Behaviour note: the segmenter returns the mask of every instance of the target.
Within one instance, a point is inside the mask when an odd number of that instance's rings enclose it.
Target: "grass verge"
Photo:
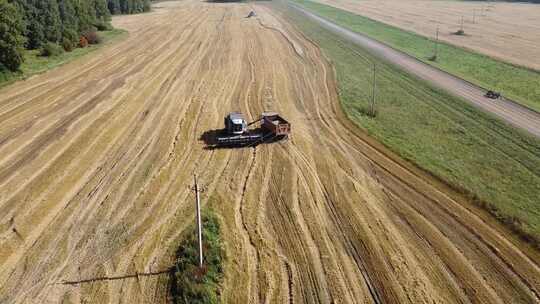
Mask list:
[[[40,50],[24,50],[24,63],[22,64],[19,72],[14,72],[4,71],[0,72],[0,87],[2,87],[19,80],[25,79],[31,76],[42,73],[59,66],[74,60],[111,43],[118,38],[122,37],[128,33],[126,31],[118,29],[112,29],[114,30],[99,32],[99,34],[102,39],[102,43],[95,45],[90,45],[85,48],[77,48],[70,52],[65,52],[57,56],[46,57],[40,56]]]
[[[203,246],[204,264],[202,268],[198,267],[198,247],[195,233],[191,233],[184,241],[177,252],[175,265],[171,277],[171,295],[174,303],[192,303],[208,304],[219,303],[219,294],[220,286],[223,276],[223,267],[224,253],[220,233],[220,226],[217,218],[212,211],[207,211],[202,215],[203,229]],[[194,225],[189,231],[195,231]]]
[[[350,119],[376,139],[403,157],[464,193],[535,246],[540,246],[540,140],[510,126],[490,115],[479,110],[462,99],[450,95],[407,73],[395,66],[382,61],[369,52],[334,35],[303,15],[291,9],[281,9],[305,35],[319,46],[335,68],[341,105]],[[377,65],[377,87],[376,118],[371,118],[366,114],[371,96],[373,62]]]
[[[417,58],[422,61],[485,88],[499,91],[505,96],[528,107],[540,112],[540,72],[506,63],[478,53],[442,42],[441,41],[436,62],[429,59],[434,55],[434,41],[426,37],[343,10],[326,5],[307,0],[294,0],[293,2],[343,27],[370,37]]]

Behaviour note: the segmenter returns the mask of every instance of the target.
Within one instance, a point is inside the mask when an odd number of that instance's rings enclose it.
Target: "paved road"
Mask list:
[[[540,113],[536,112],[513,101],[502,98],[498,100],[494,100],[484,97],[486,90],[470,83],[462,79],[449,74],[439,69],[424,63],[415,58],[394,49],[382,43],[358,33],[351,31],[295,5],[291,4],[291,6],[302,12],[307,16],[316,21],[325,28],[358,45],[371,51],[382,58],[401,67],[407,71],[453,94],[463,98],[478,107],[497,116],[507,122],[526,131],[540,139]]]

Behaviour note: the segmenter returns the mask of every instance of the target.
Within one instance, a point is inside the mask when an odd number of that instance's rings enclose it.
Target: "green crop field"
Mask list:
[[[102,39],[101,43],[97,45],[90,45],[85,48],[77,48],[70,52],[65,52],[58,56],[44,57],[39,55],[40,51],[38,50],[24,50],[24,62],[21,66],[21,72],[16,72],[0,71],[0,87],[7,85],[17,80],[23,79],[41,73],[69,62],[81,57],[102,47],[110,43],[117,38],[124,36],[128,33],[125,30],[113,29],[114,30],[99,32],[99,34]]]
[[[505,96],[540,112],[540,72],[516,66],[458,47],[444,43],[440,43],[436,62],[430,60],[434,53],[435,43],[428,38],[343,10],[326,5],[307,0],[294,0],[295,3],[343,27],[375,39],[415,57],[429,64],[488,89],[499,91]]]
[[[537,243],[540,232],[540,141],[471,106],[467,102],[437,89],[392,65],[385,63],[362,48],[342,40],[292,9],[281,9],[309,39],[318,44],[335,68],[342,107],[351,119],[372,136],[411,162],[432,173],[470,196],[475,201],[524,237]],[[372,71],[374,62],[377,67],[377,94],[376,105],[377,115],[374,119],[366,115],[372,91]]]

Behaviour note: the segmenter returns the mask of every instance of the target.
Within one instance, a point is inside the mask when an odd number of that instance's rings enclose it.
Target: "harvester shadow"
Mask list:
[[[282,136],[276,136],[272,138],[262,140],[259,142],[243,144],[223,144],[218,142],[218,137],[224,136],[228,135],[224,129],[207,130],[198,138],[206,144],[204,149],[208,150],[223,149],[233,149],[252,148],[262,144],[267,144],[277,142],[282,140],[286,137]],[[266,131],[260,127],[252,131],[252,133],[263,133]]]

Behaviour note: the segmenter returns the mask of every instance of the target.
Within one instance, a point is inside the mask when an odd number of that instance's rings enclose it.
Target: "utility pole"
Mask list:
[[[197,232],[198,236],[199,258],[199,267],[203,267],[203,261],[202,240],[202,225],[201,218],[200,197],[200,192],[201,192],[198,186],[197,177],[196,173],[195,175],[194,173],[194,184],[195,184],[194,188],[196,196],[196,216]]]
[[[464,18],[462,15],[461,20],[461,32],[464,32]]]
[[[438,57],[438,52],[439,36],[439,25],[438,25],[436,30],[436,34],[435,47],[434,54],[432,58],[433,58],[433,61],[436,61]]]
[[[473,9],[473,24],[476,24],[476,9]]]
[[[371,117],[375,117],[375,104],[376,96],[375,98],[376,90],[376,64],[374,61],[373,66],[373,81],[372,94],[372,98],[370,106]]]

